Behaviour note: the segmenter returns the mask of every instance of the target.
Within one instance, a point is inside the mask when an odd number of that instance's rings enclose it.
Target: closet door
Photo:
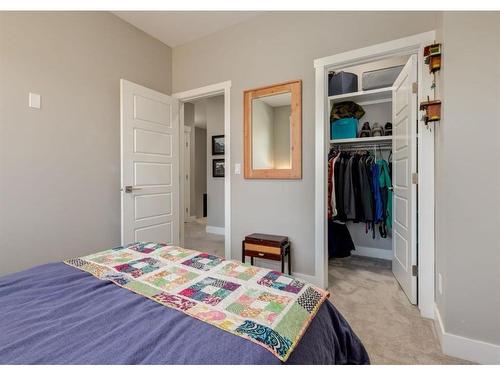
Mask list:
[[[413,54],[394,83],[393,90],[393,189],[393,231],[392,235],[393,247],[392,271],[412,304],[417,304],[417,278],[413,274],[413,266],[417,264],[416,233],[416,185],[412,183],[412,174],[416,172],[416,160],[417,96],[416,92],[417,72],[417,56]]]

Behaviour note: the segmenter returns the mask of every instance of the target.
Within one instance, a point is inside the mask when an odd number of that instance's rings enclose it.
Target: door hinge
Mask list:
[[[418,173],[412,173],[412,183],[414,184],[418,184]]]
[[[418,267],[417,265],[413,265],[412,268],[412,276],[418,276]]]
[[[412,92],[413,94],[417,94],[418,92],[418,84],[417,82],[413,82],[412,85]]]

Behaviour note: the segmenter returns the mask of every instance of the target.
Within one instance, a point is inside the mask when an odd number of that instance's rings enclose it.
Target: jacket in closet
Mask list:
[[[377,164],[380,170],[379,180],[380,188],[382,192],[382,196],[384,215],[383,214],[387,228],[392,229],[392,183],[390,175],[390,171],[388,163],[384,160],[378,160]]]

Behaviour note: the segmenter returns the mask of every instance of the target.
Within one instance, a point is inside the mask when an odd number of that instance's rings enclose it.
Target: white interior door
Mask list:
[[[417,55],[412,55],[393,85],[393,189],[393,254],[392,269],[395,276],[412,304],[417,304],[417,278],[413,271],[413,266],[417,265],[416,226],[417,222],[416,217],[416,185],[412,183],[412,176],[416,171],[416,160],[417,96],[416,92],[417,72]]]
[[[122,185],[121,200],[121,226],[122,244],[140,241],[151,241],[179,245],[179,107],[177,99],[122,79],[121,84],[121,181]]]
[[[184,151],[184,176],[185,180],[184,197],[184,220],[185,222],[189,221],[191,215],[190,214],[191,209],[190,205],[191,183],[190,165],[191,163],[191,128],[185,126],[184,131],[185,138]]]

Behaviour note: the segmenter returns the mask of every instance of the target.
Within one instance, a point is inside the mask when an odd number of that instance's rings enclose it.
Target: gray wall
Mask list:
[[[443,106],[442,121],[436,127],[435,150],[436,156],[435,183],[436,231],[436,269],[443,277],[443,295],[436,290],[437,304],[447,332],[492,343],[500,344],[500,238],[498,234],[500,221],[500,49],[498,39],[500,32],[500,13],[445,13],[440,23],[439,38],[443,43],[443,67],[439,84]]]
[[[195,215],[199,218],[203,217],[203,194],[207,192],[207,133],[206,129],[194,127],[196,147],[195,150],[195,179],[196,183],[195,188],[195,192],[196,208]]]
[[[274,115],[273,154],[274,164],[275,168],[283,169],[287,169],[291,167],[291,152],[290,137],[291,129],[290,127],[291,105],[284,105],[286,106],[274,107]]]
[[[243,163],[243,90],[295,79],[303,79],[303,178],[299,180],[278,181],[272,180],[245,180],[242,175],[232,175],[231,186],[232,203],[231,234],[233,257],[239,258],[242,238],[248,234],[255,232],[288,235],[292,241],[293,251],[293,268],[295,272],[312,275],[314,271],[314,76],[313,59],[322,57],[430,30],[435,29],[437,14],[429,13],[378,12],[374,13],[329,12],[271,13],[261,15],[241,24],[173,49],[173,91],[178,92],[228,80],[232,80],[231,97],[231,163]],[[336,30],[350,30],[336,37]],[[233,169],[226,166],[227,173]]]
[[[109,13],[14,13],[0,12],[0,237],[2,260],[0,264],[0,274],[10,273],[38,264],[60,260],[114,246],[120,243],[120,158],[119,79],[124,78],[166,93],[171,93],[171,52],[170,48]],[[42,95],[42,110],[28,109],[28,93],[31,91]]]
[[[268,169],[273,167],[274,155],[273,156],[274,146],[274,112],[273,107],[263,101],[257,100],[253,100],[252,105],[252,112],[251,116],[252,120],[252,129],[251,133],[252,139],[252,167],[255,169]]]
[[[220,135],[224,134],[224,96],[220,95],[206,99],[207,146],[207,184],[208,226],[220,227],[224,227],[224,178],[214,178],[212,172],[212,159],[223,159],[225,155],[218,155],[212,156],[212,146],[211,144],[213,135]],[[226,167],[226,173],[228,173],[227,165]]]

